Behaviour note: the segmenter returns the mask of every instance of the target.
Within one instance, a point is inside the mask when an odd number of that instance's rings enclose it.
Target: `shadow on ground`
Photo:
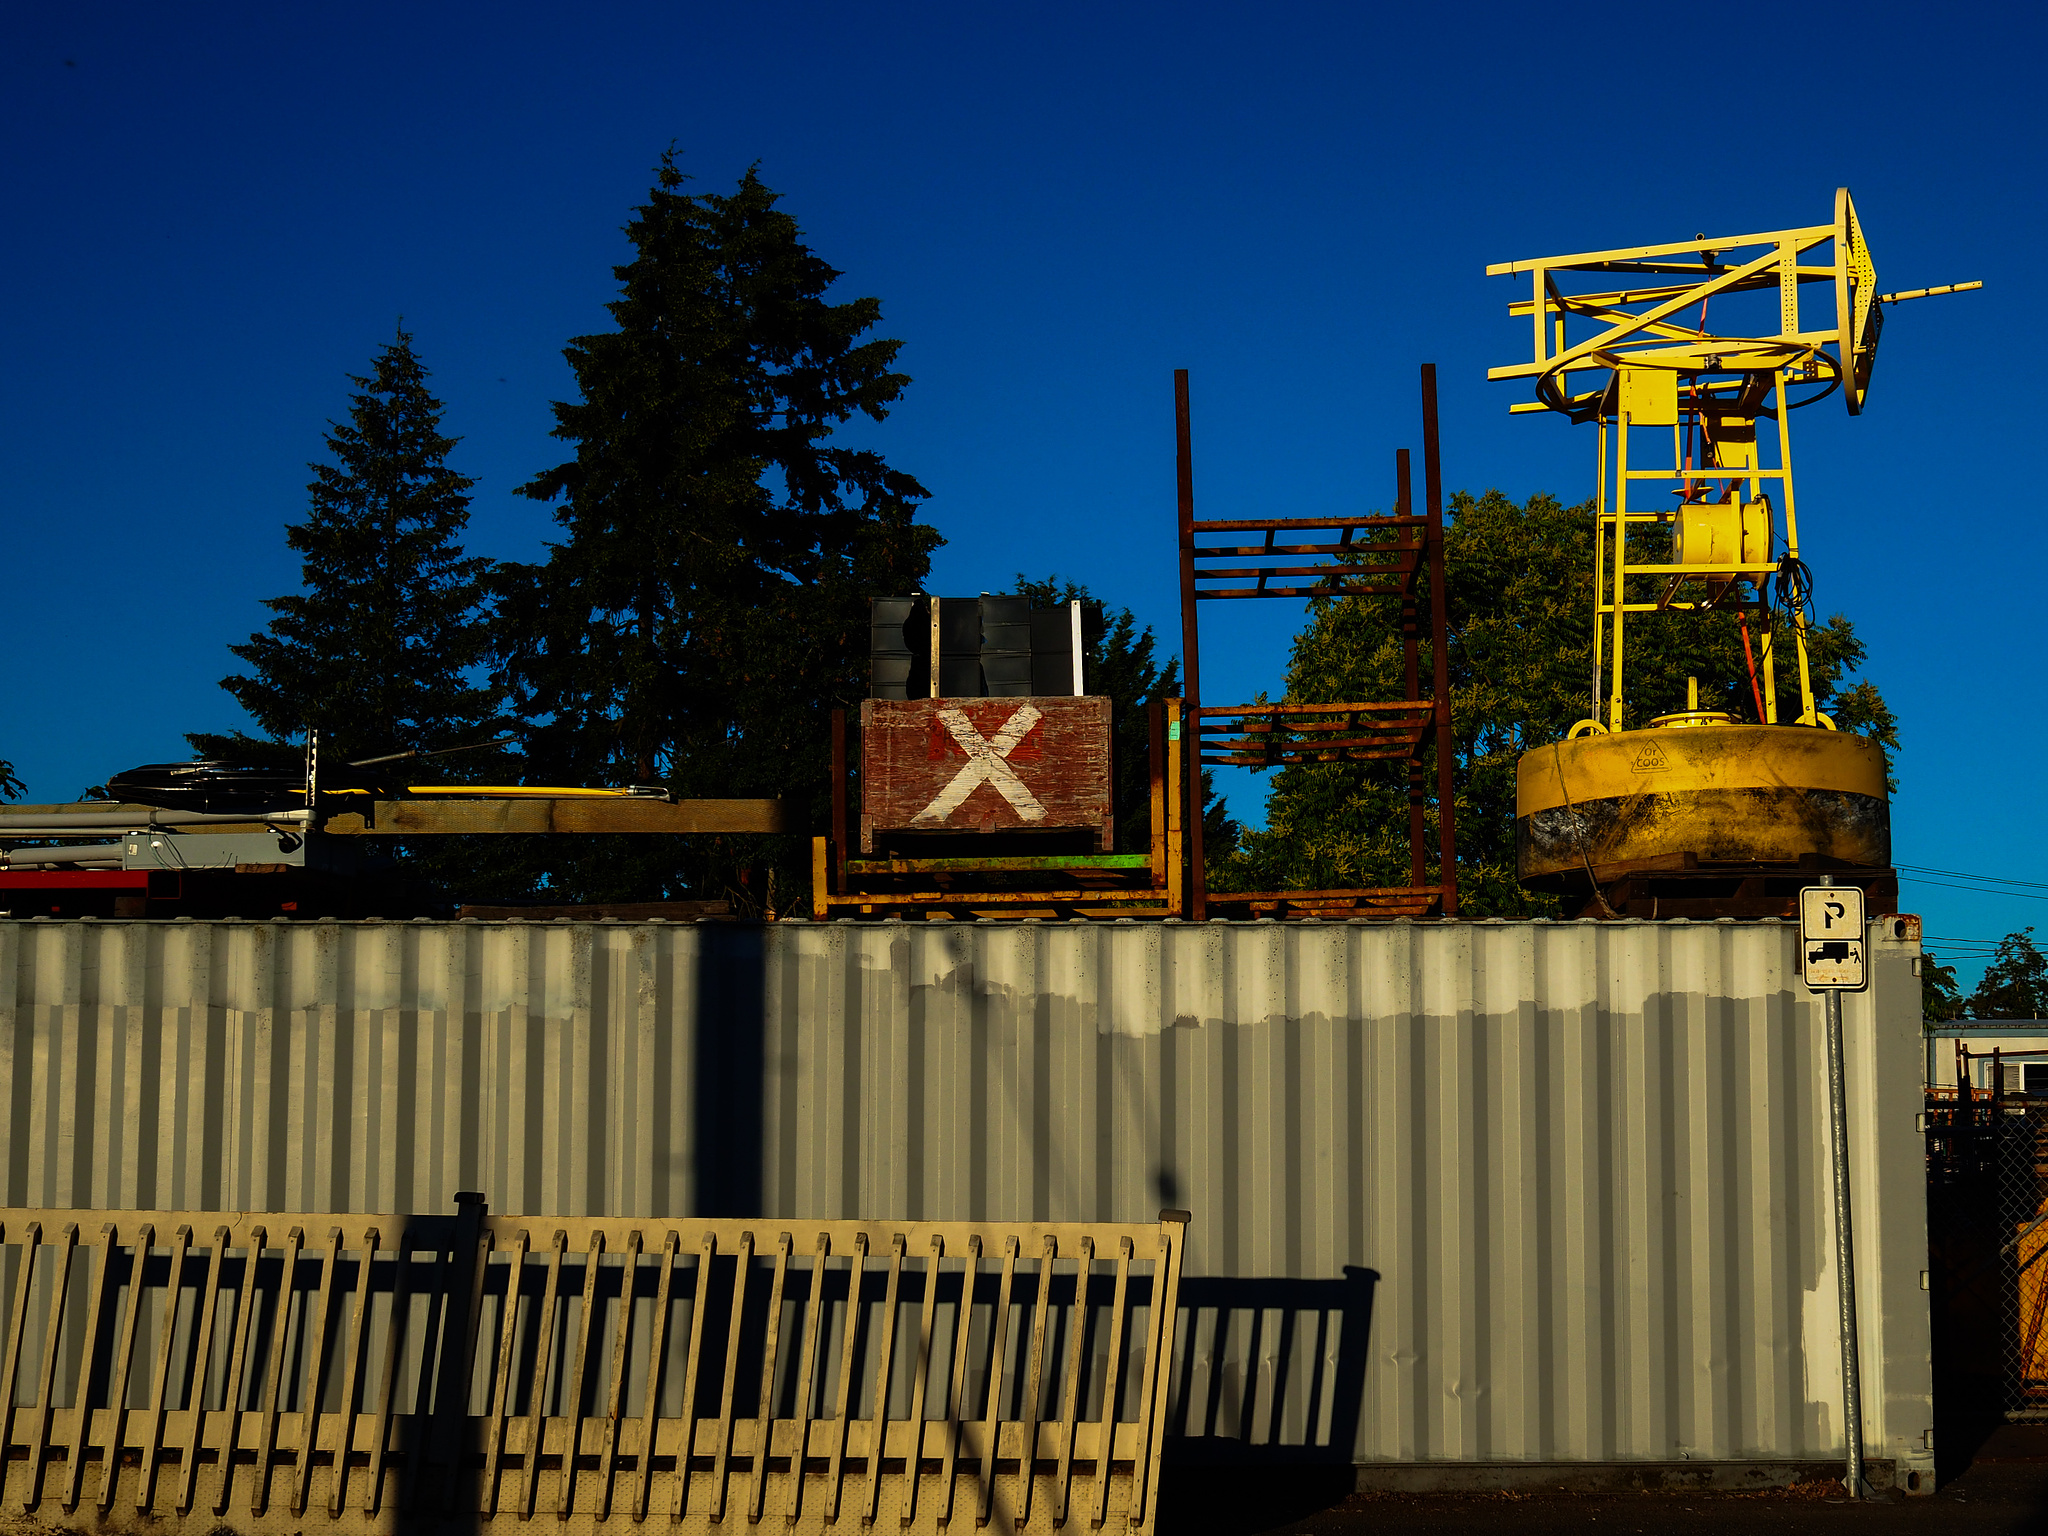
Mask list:
[[[1945,1536],[2048,1535],[2048,1425],[1979,1426],[1966,1463],[1944,1479],[1933,1496],[1909,1499],[1899,1493],[1859,1505],[1848,1502],[1837,1484],[1817,1483],[1779,1490],[1737,1493],[1687,1491],[1623,1494],[1405,1494],[1352,1492],[1352,1469],[1340,1467],[1246,1468],[1170,1468],[1161,1485],[1160,1536],[1258,1536],[1262,1533],[1338,1536],[1372,1532],[1514,1532],[1729,1533],[1733,1536],[1774,1536],[1778,1533],[1853,1531],[1873,1536],[1935,1532]]]

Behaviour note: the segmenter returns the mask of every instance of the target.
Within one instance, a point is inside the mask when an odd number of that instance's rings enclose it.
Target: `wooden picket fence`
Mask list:
[[[544,1516],[587,1526],[625,1517],[697,1529],[766,1523],[786,1530],[1117,1527],[1149,1533],[1154,1521],[1186,1213],[1165,1211],[1157,1224],[564,1219],[489,1215],[481,1196],[461,1195],[454,1215],[362,1216],[63,1210],[0,1210],[0,1302],[7,1324],[0,1410],[0,1509],[71,1529],[382,1532]]]

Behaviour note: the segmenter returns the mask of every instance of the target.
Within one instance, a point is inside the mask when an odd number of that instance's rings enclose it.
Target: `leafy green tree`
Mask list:
[[[1593,709],[1591,582],[1594,530],[1590,506],[1567,507],[1540,494],[1521,505],[1495,491],[1454,497],[1446,532],[1447,630],[1461,911],[1474,916],[1555,913],[1555,899],[1522,891],[1514,874],[1515,763],[1526,750],[1561,738]],[[1401,885],[1408,879],[1406,765],[1397,762],[1297,765],[1276,773],[1265,830],[1246,832],[1236,852],[1212,863],[1210,878],[1216,890]],[[1628,631],[1629,725],[1686,708],[1688,676],[1700,679],[1701,705],[1756,719],[1742,637],[1735,614],[1631,615]],[[1404,673],[1397,599],[1374,597],[1313,601],[1289,668],[1286,699],[1292,703],[1400,698]],[[1809,629],[1810,670],[1818,706],[1842,728],[1896,750],[1897,724],[1874,685],[1848,680],[1866,654],[1847,618],[1837,615]],[[1797,712],[1797,680],[1789,620],[1775,617],[1774,656],[1781,719]],[[1434,665],[1425,640],[1421,663],[1425,679]],[[1433,799],[1434,748],[1427,764]],[[1759,636],[1752,616],[1752,655]]]
[[[672,151],[627,229],[634,259],[615,269],[621,294],[608,306],[617,328],[574,339],[566,349],[579,397],[556,405],[554,433],[574,454],[520,489],[553,507],[564,536],[541,564],[505,568],[499,672],[525,721],[528,775],[543,782],[660,784],[684,796],[786,796],[821,825],[829,791],[829,711],[865,695],[870,596],[917,589],[940,536],[913,518],[927,491],[873,450],[835,442],[835,429],[857,414],[880,422],[910,380],[893,367],[902,343],[868,336],[882,316],[879,299],[826,300],[840,273],[818,257],[753,169],[730,195],[687,193]],[[564,900],[646,899],[740,891],[751,905],[789,906],[806,880],[807,852],[795,839],[601,839],[550,842],[538,881]],[[750,871],[781,882],[772,898]]]
[[[295,764],[308,727],[320,731],[325,753],[345,759],[448,747],[490,734],[496,695],[479,678],[486,651],[484,600],[490,561],[463,554],[472,480],[446,463],[457,441],[441,432],[443,404],[427,390],[428,374],[402,326],[355,383],[347,420],[325,434],[333,462],[313,464],[307,516],[286,529],[287,544],[302,556],[302,591],[266,601],[276,618],[245,644],[229,647],[251,669],[221,681],[264,735],[193,733],[186,738],[201,755]],[[457,757],[451,763],[473,772],[476,759]]]
[[[1964,1016],[1965,1008],[1954,965],[1940,965],[1934,951],[1924,951],[1921,958],[1921,972],[1923,984],[1923,1019],[1930,1023],[1949,1021]]]
[[[1117,850],[1139,854],[1149,851],[1151,831],[1149,703],[1179,696],[1178,659],[1169,657],[1161,667],[1156,658],[1156,638],[1150,625],[1140,630],[1128,607],[1111,611],[1084,586],[1052,576],[1037,582],[1018,574],[1014,590],[1042,610],[1077,600],[1082,603],[1085,690],[1112,700],[1112,750]],[[1204,771],[1204,846],[1230,849],[1241,831],[1214,790],[1212,773]]]
[[[2030,938],[2034,930],[2031,926],[2003,937],[1981,981],[1967,1002],[1967,1016],[1980,1019],[2048,1019],[2048,960]]]

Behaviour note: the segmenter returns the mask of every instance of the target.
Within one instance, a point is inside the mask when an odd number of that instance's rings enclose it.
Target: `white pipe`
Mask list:
[[[119,868],[122,864],[122,845],[96,845],[73,849],[36,849],[16,850],[0,856],[6,867],[12,869],[43,867],[68,864],[82,867]]]
[[[233,824],[301,825],[309,815],[303,810],[263,813],[228,814],[159,810],[142,812],[94,812],[54,817],[46,814],[15,818],[0,810],[0,837],[49,837],[146,828]]]

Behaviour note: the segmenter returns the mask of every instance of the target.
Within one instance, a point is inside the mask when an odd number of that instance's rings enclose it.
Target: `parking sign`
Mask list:
[[[1859,888],[1847,886],[1804,887],[1800,893],[1802,967],[1805,984],[1811,989],[1863,990],[1866,985],[1864,892]]]

